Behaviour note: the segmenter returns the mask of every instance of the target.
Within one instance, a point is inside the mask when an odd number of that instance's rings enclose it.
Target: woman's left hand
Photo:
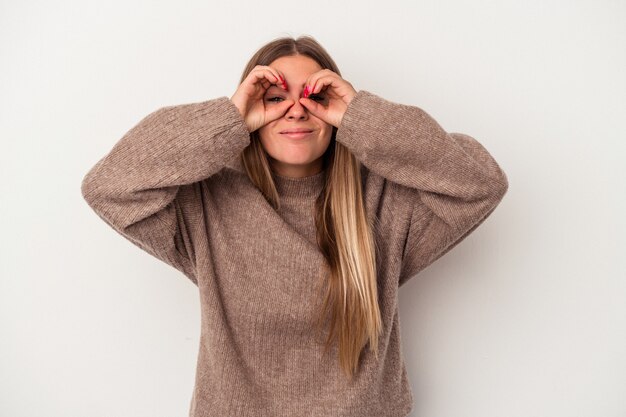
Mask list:
[[[327,123],[339,128],[345,111],[357,92],[350,83],[342,78],[336,73],[328,69],[324,69],[310,75],[305,85],[304,97],[299,98],[300,103],[312,114]],[[313,95],[317,100],[310,99]]]

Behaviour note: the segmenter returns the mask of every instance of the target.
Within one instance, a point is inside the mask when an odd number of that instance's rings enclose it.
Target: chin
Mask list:
[[[273,134],[266,136],[261,136],[261,143],[268,156],[277,163],[296,167],[299,166],[307,166],[315,162],[324,155],[330,144],[330,138],[323,140],[320,136],[302,143],[286,138],[279,134]]]
[[[280,157],[282,156],[274,157],[272,156],[275,162],[280,164],[294,166],[294,167],[301,166],[307,166],[311,164],[316,161],[320,157],[306,158]]]

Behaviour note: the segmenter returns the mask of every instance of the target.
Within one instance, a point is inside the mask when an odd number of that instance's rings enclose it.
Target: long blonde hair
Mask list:
[[[345,146],[335,140],[337,128],[333,126],[330,144],[323,157],[323,165],[326,170],[326,178],[323,189],[315,203],[315,221],[317,232],[317,244],[327,263],[322,273],[327,285],[321,313],[317,319],[318,332],[326,317],[330,317],[330,328],[326,341],[324,354],[334,340],[338,337],[339,366],[349,378],[358,370],[361,353],[367,342],[378,357],[378,338],[383,329],[378,299],[376,264],[376,242],[373,231],[376,225],[368,223],[362,184],[361,164]],[[329,69],[340,75],[338,67],[324,48],[312,36],[301,36],[296,39],[289,37],[277,38],[261,47],[250,59],[241,76],[240,84],[256,65],[269,65],[278,58],[300,54],[312,58],[324,69]],[[251,143],[240,155],[241,163],[250,179],[275,209],[281,207],[267,153],[262,146],[258,130],[250,134]]]

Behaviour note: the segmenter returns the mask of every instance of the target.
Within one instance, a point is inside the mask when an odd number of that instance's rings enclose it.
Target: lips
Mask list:
[[[287,129],[280,132],[283,137],[288,138],[294,140],[302,140],[312,138],[314,137],[312,129],[302,128],[293,128],[291,129]]]
[[[292,129],[287,129],[280,132],[281,134],[296,133],[310,133],[314,130],[313,129],[301,128],[294,128]]]

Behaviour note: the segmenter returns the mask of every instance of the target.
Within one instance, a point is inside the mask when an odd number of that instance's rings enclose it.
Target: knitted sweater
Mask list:
[[[478,141],[463,133],[448,133],[429,115],[418,107],[391,102],[362,89],[348,106],[335,139],[347,147],[363,165],[364,198],[368,217],[375,216],[377,251],[378,290],[383,329],[379,339],[379,358],[366,348],[351,382],[339,368],[337,343],[323,356],[323,341],[312,330],[321,306],[316,286],[323,257],[316,244],[313,204],[324,185],[325,172],[302,178],[274,177],[283,207],[275,211],[249,179],[237,157],[250,142],[249,132],[237,107],[226,97],[160,108],[139,120],[85,176],[81,184],[82,196],[99,217],[135,245],[182,272],[198,287],[201,306],[201,333],[195,381],[189,412],[191,417],[260,416],[276,417],[313,416],[407,416],[414,402],[401,349],[398,307],[398,287],[450,250],[485,220],[500,202],[508,188],[508,178],[487,150]]]

